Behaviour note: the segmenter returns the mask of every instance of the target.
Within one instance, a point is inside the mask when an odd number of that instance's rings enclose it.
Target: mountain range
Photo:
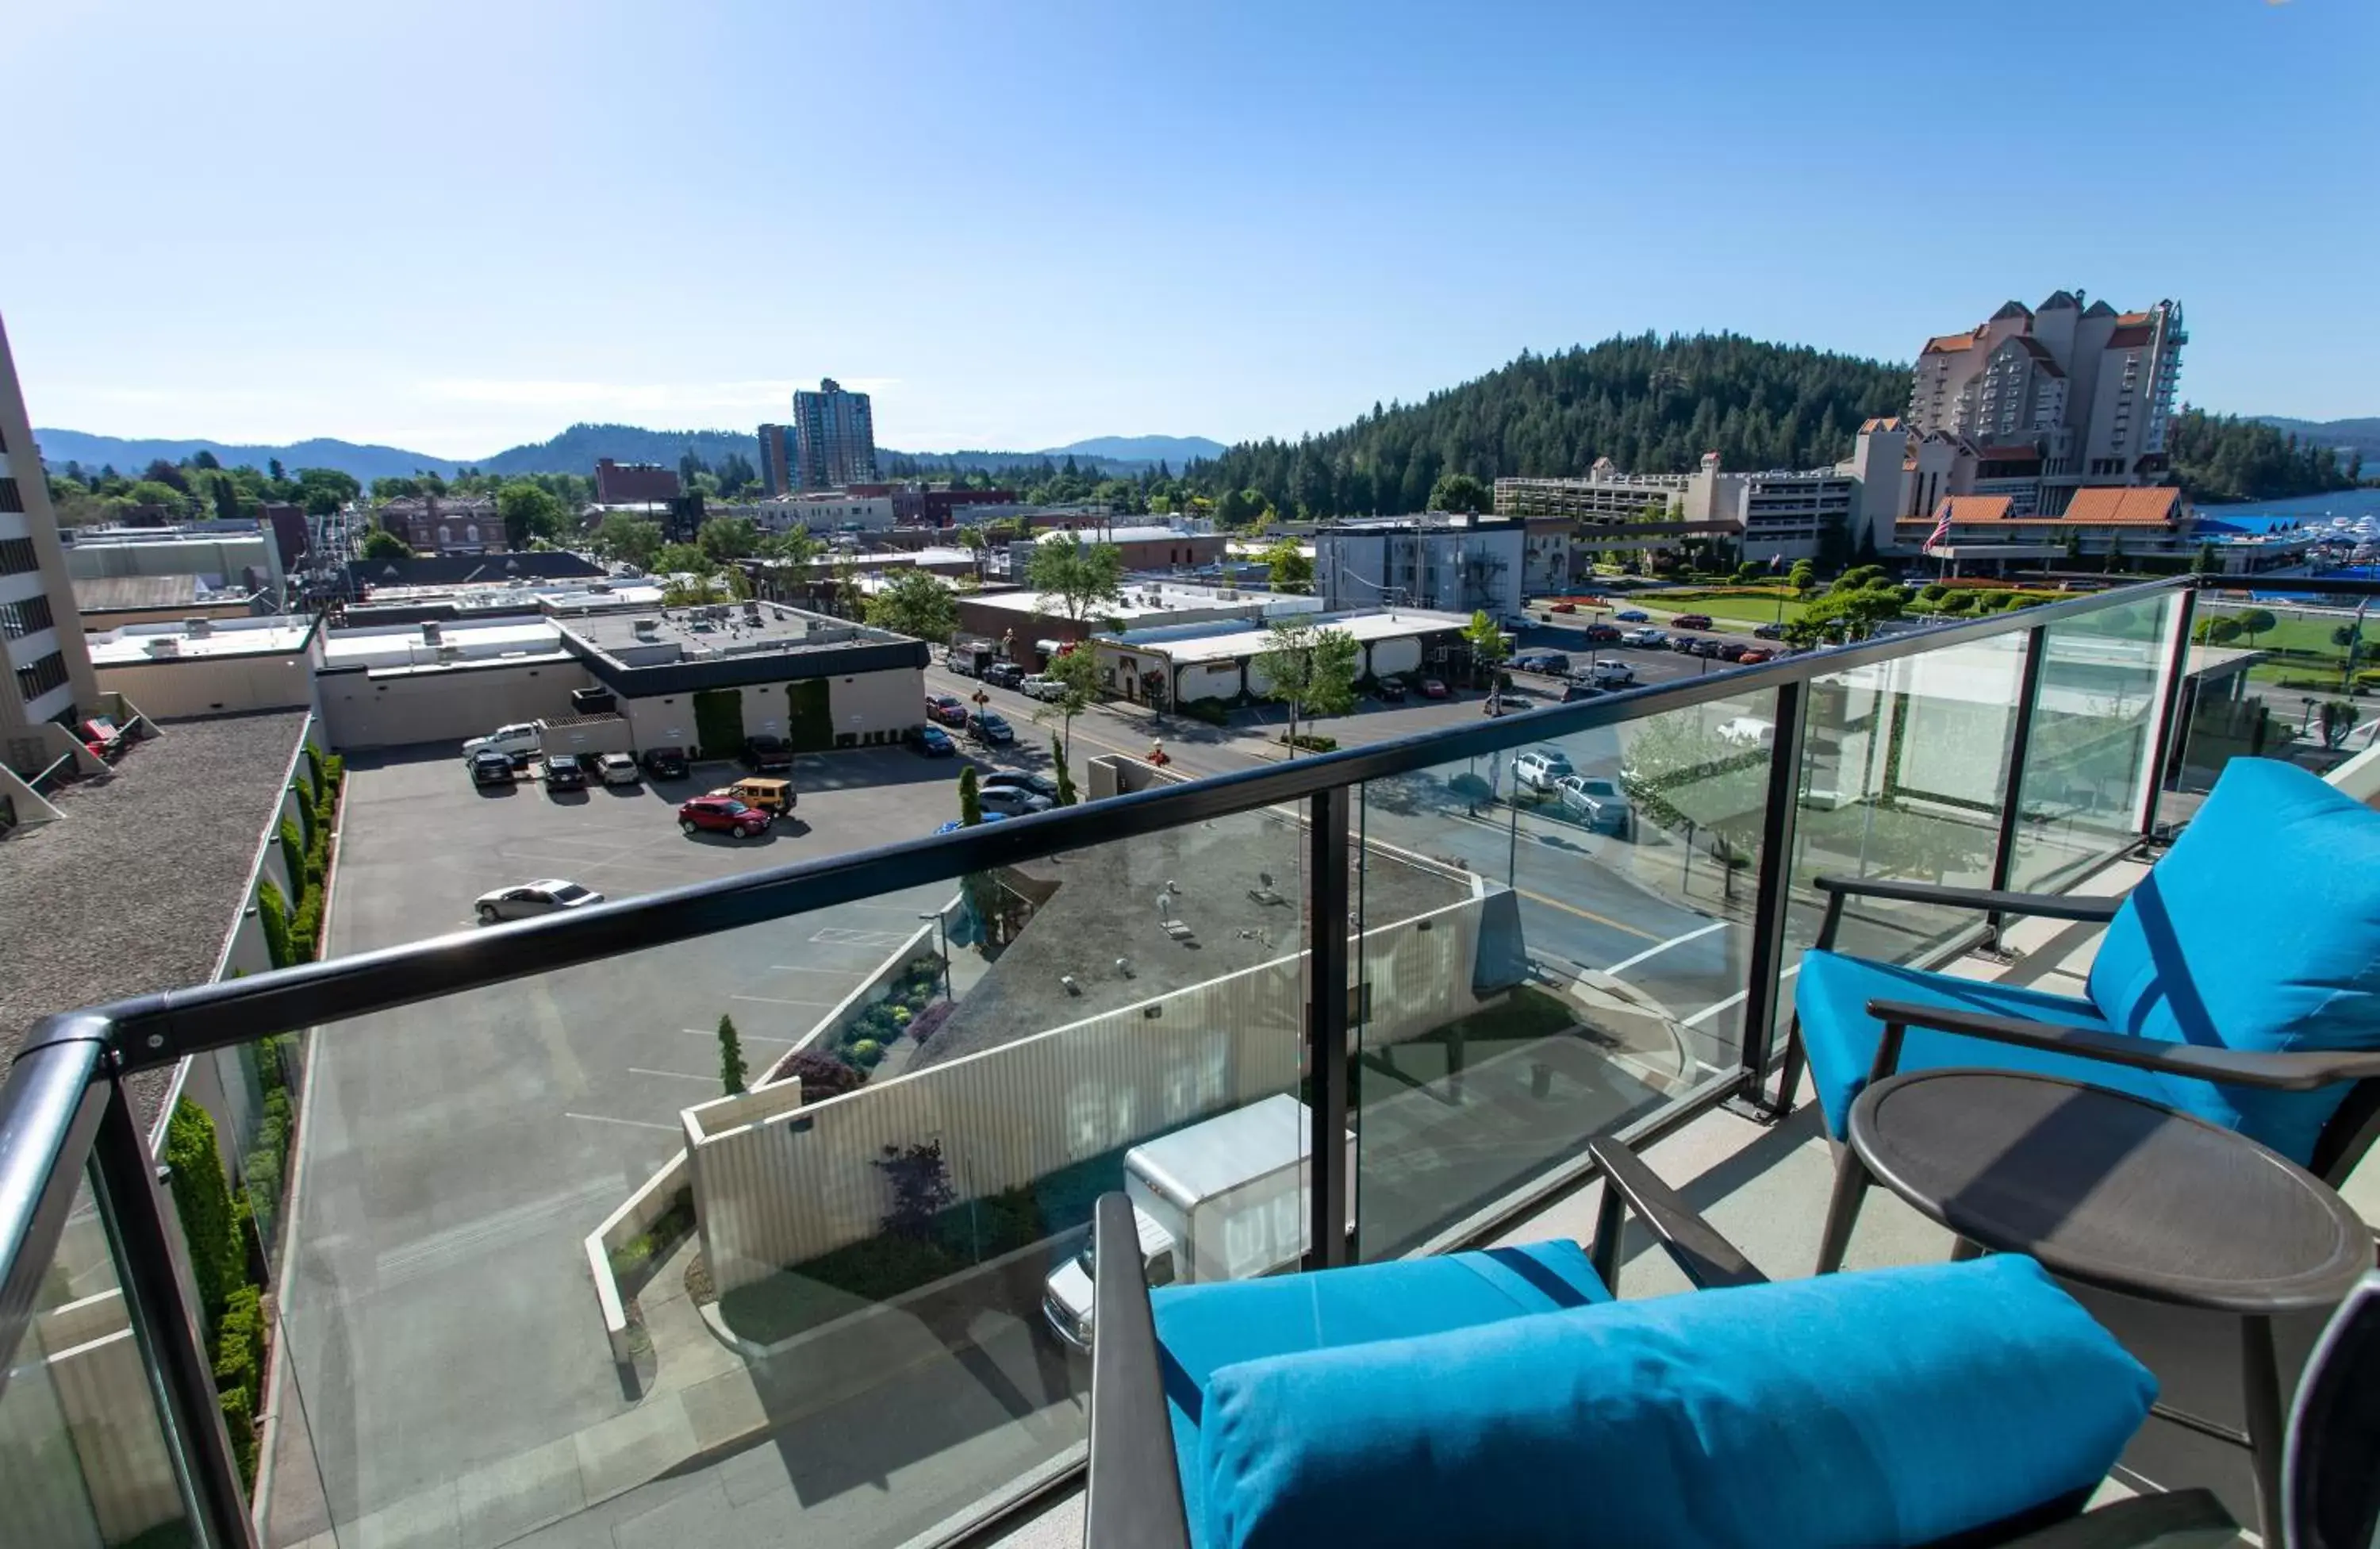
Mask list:
[[[2343,455],[2350,451],[2361,452],[2367,464],[2380,465],[2380,418],[2359,418],[2315,421],[2276,416],[2255,416],[2259,421],[2284,432],[2296,434],[2301,442],[2311,439],[2325,445]]]
[[[364,482],[431,470],[449,478],[465,466],[504,475],[545,472],[590,473],[597,458],[675,465],[688,450],[714,468],[732,454],[757,462],[758,447],[754,434],[721,430],[658,431],[625,425],[579,423],[543,442],[515,446],[481,459],[455,459],[387,445],[317,438],[284,445],[228,444],[212,440],[124,438],[55,428],[36,429],[35,437],[43,457],[54,470],[73,462],[89,470],[110,466],[128,473],[160,459],[176,463],[204,450],[227,466],[264,467],[275,459],[285,468],[334,468]],[[1205,438],[1146,435],[1098,437],[1035,452],[968,451],[913,454],[880,447],[882,460],[906,459],[925,468],[982,468],[1070,456],[1102,473],[1134,473],[1165,460],[1176,470],[1189,459],[1220,455],[1223,445]]]

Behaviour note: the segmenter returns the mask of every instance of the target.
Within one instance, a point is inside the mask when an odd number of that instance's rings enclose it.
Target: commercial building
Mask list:
[[[1245,622],[1204,622],[1104,632],[1095,638],[1094,648],[1108,690],[1128,700],[1166,709],[1202,700],[1235,701],[1244,694],[1262,698],[1270,686],[1257,660],[1271,645],[1269,629]],[[1362,651],[1362,677],[1428,672],[1445,674],[1460,671],[1470,656],[1462,634],[1468,616],[1400,608],[1352,613],[1315,612],[1298,622],[1342,631],[1354,637]]]
[[[1345,522],[1323,526],[1315,532],[1316,592],[1328,610],[1337,612],[1388,606],[1467,614],[1483,610],[1499,618],[1521,612],[1524,597],[1525,530],[1521,521],[1433,513],[1425,516]]]
[[[122,695],[152,720],[315,708],[316,672],[324,663],[319,617],[273,616],[220,619],[203,617],[123,625],[85,637],[100,689]]]
[[[884,531],[895,525],[895,505],[889,495],[862,496],[846,492],[793,494],[759,502],[738,504],[706,503],[706,519],[738,518],[752,520],[766,532],[783,532],[798,525],[817,533],[848,530]]]
[[[67,738],[63,726],[79,719],[78,710],[95,701],[98,690],[78,621],[71,583],[25,404],[17,380],[4,328],[0,328],[0,651],[9,670],[0,681],[0,760],[21,774],[37,773],[55,759]],[[44,723],[59,723],[55,732],[43,731]]]
[[[996,519],[1018,506],[1020,498],[1011,490],[905,486],[891,486],[882,491],[893,500],[896,521],[904,525],[915,524],[940,527],[954,525],[964,513],[971,519]],[[851,494],[864,493],[855,488]]]
[[[2194,548],[2190,510],[2174,487],[2121,488],[2099,486],[2073,491],[2062,516],[2046,516],[2022,508],[2009,494],[1951,495],[1939,500],[1932,516],[1902,518],[1897,524],[1900,548],[1915,548],[1965,574],[1997,571],[2014,564],[2034,565],[2070,555],[2180,555]],[[1947,518],[1948,531],[1938,540],[1934,536]]]
[[[655,463],[620,464],[610,458],[598,458],[594,472],[595,504],[606,506],[665,506],[678,499],[683,493],[677,470]]]
[[[792,487],[803,491],[820,491],[875,482],[877,470],[870,396],[844,391],[833,378],[822,379],[818,391],[796,391],[794,396]]]
[[[1918,437],[1937,433],[1966,443],[1975,459],[2021,487],[1998,492],[1958,488],[1949,494],[2006,493],[2027,510],[2057,517],[2080,487],[2154,484],[2170,470],[2166,438],[2176,399],[2181,350],[2188,341],[2180,303],[2163,299],[2145,311],[2119,312],[2103,300],[2083,305],[2081,294],[2058,290],[2034,311],[2010,300],[1981,325],[1925,341],[1914,368],[1905,424]]]
[[[1038,531],[1033,540],[1021,540],[1008,546],[1011,573],[1021,579],[1038,544],[1069,540],[1111,544],[1119,550],[1124,570],[1134,572],[1186,569],[1212,564],[1225,556],[1229,541],[1225,533],[1199,531],[1188,525],[1101,525],[1078,528],[1057,527]]]
[[[181,621],[192,618],[225,619],[251,616],[263,600],[242,587],[216,587],[193,575],[93,577],[73,580],[74,600],[87,634],[132,624]]]
[[[61,534],[67,573],[79,581],[113,578],[192,578],[200,593],[229,592],[264,597],[269,606],[280,606],[287,580],[275,535],[260,521],[159,528],[88,528]]]
[[[417,554],[477,555],[506,553],[505,531],[492,496],[447,496],[429,494],[393,498],[379,506],[374,515],[380,527],[405,541]]]
[[[1068,616],[1062,598],[1027,590],[962,594],[956,601],[961,636],[988,643],[999,654],[1037,671],[1067,644],[1082,642],[1102,632],[1162,626],[1222,625],[1232,628],[1257,627],[1270,617],[1320,613],[1323,605],[1318,598],[1156,582],[1130,584],[1116,602],[1100,605],[1082,619]]]
[[[788,425],[762,424],[758,429],[759,457],[757,464],[765,492],[771,497],[785,495],[793,487],[793,429]]]
[[[1841,469],[1726,472],[1716,453],[1705,455],[1694,472],[1676,475],[1622,473],[1607,458],[1599,458],[1585,479],[1509,478],[1496,481],[1497,514],[1538,522],[1567,520],[1574,525],[1579,548],[1626,552],[1676,546],[1687,540],[1718,540],[1741,546],[1744,557],[1753,560],[1815,558],[1830,527],[1849,531],[1859,518],[1859,482]]]

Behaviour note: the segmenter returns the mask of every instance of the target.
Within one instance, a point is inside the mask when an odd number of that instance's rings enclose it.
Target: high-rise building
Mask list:
[[[40,731],[44,721],[72,725],[99,699],[97,688],[28,414],[15,372],[4,328],[0,326],[0,644],[9,670],[0,683],[0,759],[22,774],[37,773],[58,756],[59,749]]]
[[[795,487],[804,491],[827,490],[877,480],[870,395],[846,392],[832,378],[822,380],[818,392],[797,391],[794,396],[794,446],[793,471]]]
[[[759,448],[759,470],[767,494],[772,497],[787,494],[792,490],[792,454],[793,433],[791,427],[774,424],[761,424],[758,431]]]
[[[2154,484],[2170,470],[2165,441],[2176,397],[2181,348],[2188,340],[2179,302],[2160,300],[2150,310],[2124,312],[2060,289],[2034,311],[2011,300],[1972,330],[1928,339],[1917,360],[1905,424],[1914,438],[1936,434],[1962,442],[1988,470],[1977,476],[2003,483],[1990,493],[2007,493],[2046,516],[2061,514],[2079,487]]]

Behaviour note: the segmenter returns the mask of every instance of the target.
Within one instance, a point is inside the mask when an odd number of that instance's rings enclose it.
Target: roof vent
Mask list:
[[[191,639],[206,639],[212,632],[212,621],[204,616],[195,616],[183,620],[184,632]]]
[[[147,653],[152,657],[167,657],[177,656],[179,653],[179,640],[171,637],[157,637],[150,640],[146,645]]]

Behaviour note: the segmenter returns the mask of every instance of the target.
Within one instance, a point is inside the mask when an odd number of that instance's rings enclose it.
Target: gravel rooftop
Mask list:
[[[65,819],[19,831],[0,843],[0,911],[9,949],[0,953],[0,1053],[12,1055],[33,1022],[58,1010],[210,981],[242,901],[263,826],[279,800],[282,780],[308,717],[299,710],[164,723],[161,736],[134,745],[107,776],[78,782],[52,797]],[[145,1123],[169,1085],[169,1072],[152,1070],[134,1079],[133,1095]]]

